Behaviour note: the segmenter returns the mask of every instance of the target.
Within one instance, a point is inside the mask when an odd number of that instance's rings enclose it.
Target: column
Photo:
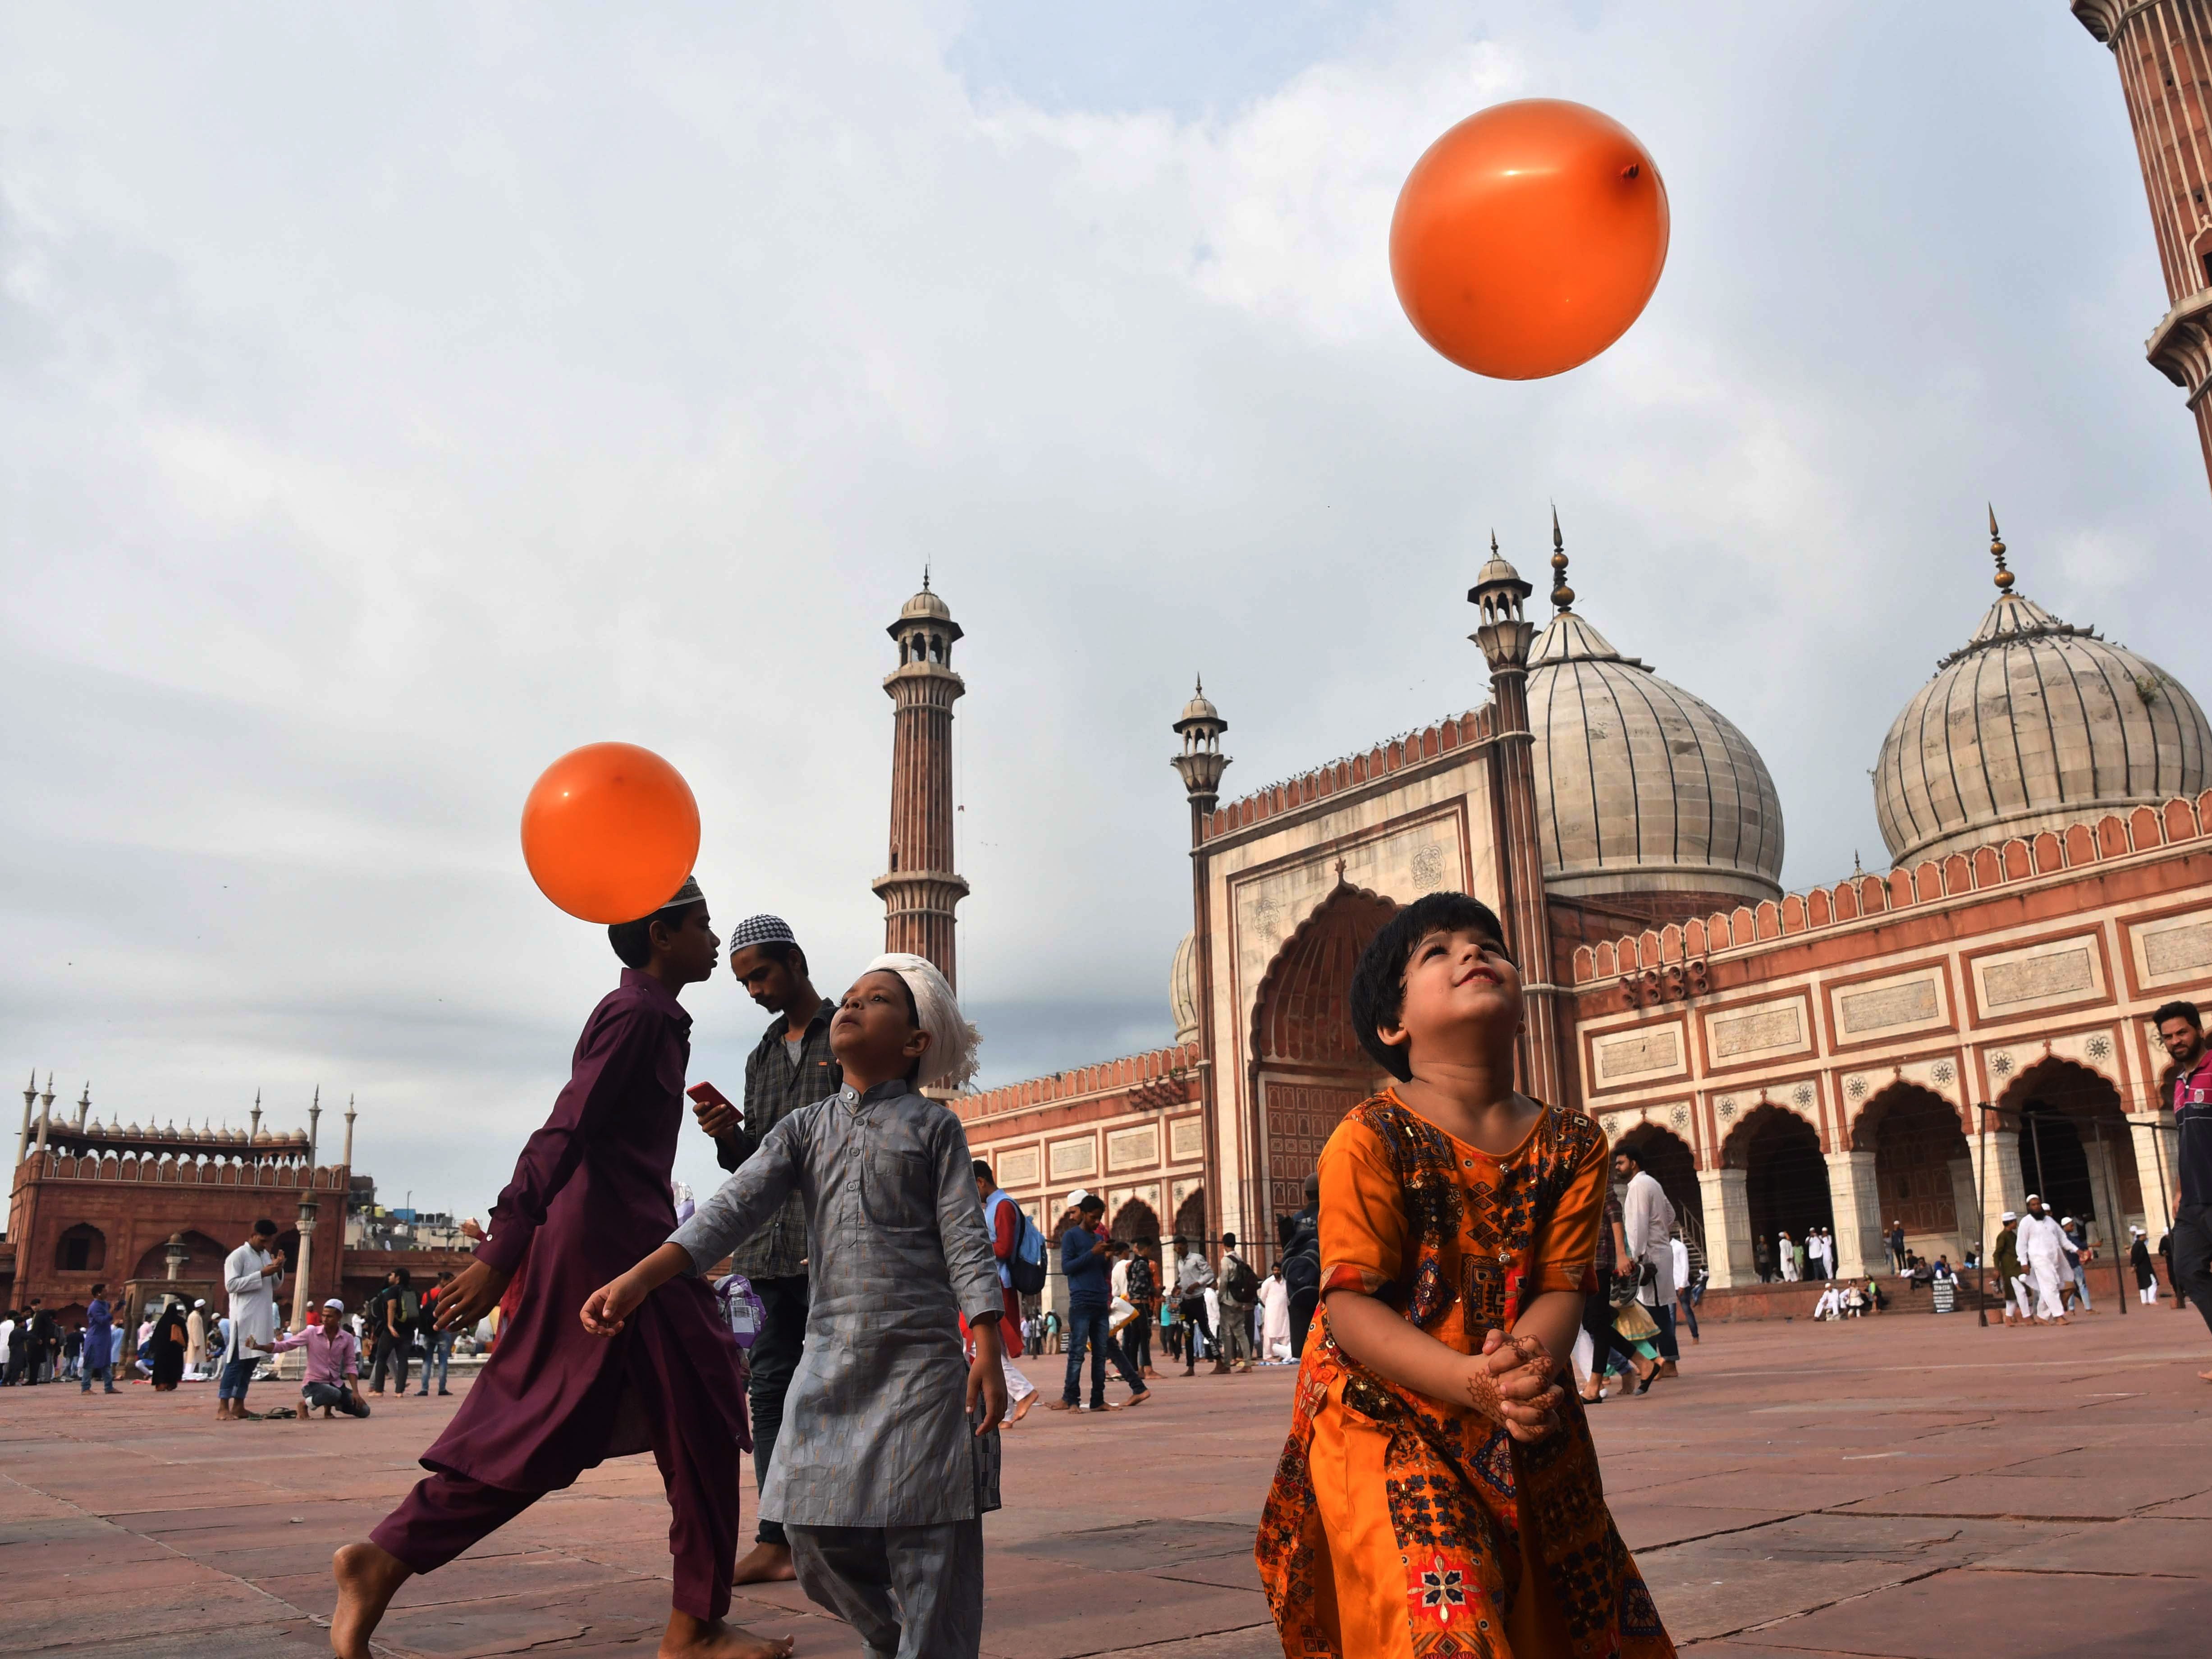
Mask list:
[[[1978,1193],[1972,1156],[1968,1155],[1949,1160],[1948,1165],[1954,1200],[1955,1230],[1948,1251],[1952,1267],[1955,1269],[1963,1262],[1966,1250],[1977,1242],[1973,1232]]]
[[[2151,1113],[2128,1115],[2127,1121],[2144,1208],[2142,1222],[2154,1252],[2172,1225],[2172,1204],[2177,1180],[2174,1161],[2176,1146],[2175,1126],[2170,1111],[2162,1109]]]
[[[1698,1170],[1711,1289],[1725,1289],[1759,1284],[1747,1198],[1747,1172],[1740,1169],[1724,1168]]]
[[[1838,1279],[1866,1278],[1882,1261],[1882,1224],[1876,1188],[1875,1154],[1871,1152],[1848,1151],[1824,1155],[1828,1174],[1837,1253],[1836,1272]]]
[[[2016,1130],[1993,1128],[1984,1131],[1979,1146],[1973,1148],[1980,1199],[1981,1243],[1984,1251],[1994,1249],[1994,1241],[2002,1226],[2001,1215],[2007,1209],[2020,1214],[2024,1209],[2025,1183],[2019,1149],[2020,1136]],[[1962,1227],[1971,1223],[1972,1217],[1961,1217]]]

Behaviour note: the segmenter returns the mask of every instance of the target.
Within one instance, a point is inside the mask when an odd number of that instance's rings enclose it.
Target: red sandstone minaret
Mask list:
[[[1504,922],[1524,982],[1525,1022],[1520,1043],[1521,1086],[1526,1093],[1548,1104],[1563,1104],[1559,996],[1561,988],[1553,981],[1549,915],[1543,878],[1534,779],[1534,737],[1530,732],[1526,686],[1528,657],[1536,629],[1523,617],[1522,603],[1534,589],[1499,554],[1493,533],[1490,556],[1467,598],[1480,609],[1480,624],[1471,638],[1482,648],[1490,669],[1496,725],[1491,772]],[[1565,556],[1559,550],[1553,559],[1559,574],[1553,599],[1573,598],[1565,584]],[[1561,544],[1554,514],[1554,549]]]
[[[927,573],[923,586],[886,631],[899,645],[899,665],[883,683],[896,708],[888,871],[872,884],[886,903],[885,950],[918,954],[933,963],[956,988],[955,908],[969,887],[954,870],[952,704],[964,691],[963,681],[948,665],[952,645],[963,635],[943,599],[930,591]]]
[[[2212,476],[2212,136],[2208,136],[2208,82],[2212,82],[2212,0],[2071,0],[2072,11],[2090,33],[2113,51],[2140,159],[2170,307],[2146,343],[2148,362],[2185,390],[2196,422],[2209,476]]]

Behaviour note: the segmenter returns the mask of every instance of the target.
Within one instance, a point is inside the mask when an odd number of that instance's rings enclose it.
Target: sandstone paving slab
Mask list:
[[[110,1640],[167,1633],[176,1653],[223,1632],[234,1625],[264,1623],[284,1608],[246,1584],[210,1573],[190,1586],[137,1589],[126,1577],[102,1583],[97,1595],[11,1597],[8,1618],[0,1620],[0,1653],[46,1653],[71,1644],[100,1651]]]
[[[1012,1556],[1043,1557],[1096,1570],[1142,1571],[1164,1567],[1186,1558],[1252,1553],[1257,1529],[1249,1523],[1161,1520],[1100,1528],[1063,1532],[1006,1545],[1003,1552]]]
[[[1194,1583],[1200,1583],[1264,1593],[1255,1553],[1249,1545],[1244,1550],[1234,1553],[1200,1557],[1172,1565],[1155,1568],[1152,1576]]]
[[[328,1659],[330,1649],[328,1631],[301,1620],[202,1633],[181,1638],[166,1637],[101,1644],[96,1650],[97,1659]]]
[[[1729,1634],[1985,1558],[2022,1541],[2021,1523],[1809,1515],[1641,1554],[1638,1563],[1676,1641]],[[2039,1536],[2070,1530],[2049,1525]]]
[[[2135,1517],[2087,1528],[2058,1539],[2043,1539],[1990,1557],[1977,1565],[1983,1571],[2041,1571],[2203,1578],[2212,1578],[2212,1520]],[[2212,1646],[2212,1632],[2208,1632],[2208,1646]]]
[[[2212,1519],[2212,1492],[2207,1492],[2154,1506],[2142,1512],[2147,1518],[2169,1517],[2178,1519]]]
[[[2100,1480],[2003,1474],[1974,1474],[1834,1506],[1842,1512],[2032,1518],[2063,1517],[2116,1519],[2202,1490],[2208,1483],[2202,1470],[2179,1468],[2166,1476],[2118,1476]]]
[[[1271,1620],[1261,1624],[1195,1638],[1115,1650],[1112,1659],[1280,1659],[1284,1650],[1275,1626]]]
[[[2034,1659],[2202,1659],[2212,1620],[2212,1583],[2198,1580],[1957,1571],[1937,1573],[1760,1628],[1754,1638],[1780,1652],[1873,1654],[1899,1659],[1987,1659],[1993,1655],[2034,1656]]]
[[[1765,1526],[1789,1517],[1797,1511],[1683,1506],[1660,1498],[1642,1497],[1612,1500],[1608,1505],[1620,1534],[1631,1551],[1638,1553],[1698,1539]]]
[[[2185,1453],[2179,1455],[2174,1448],[2100,1446],[2071,1449],[2029,1459],[2008,1467],[2002,1472],[2009,1477],[2034,1477],[2105,1481],[2118,1477],[2131,1480],[2171,1476],[2196,1482],[2196,1491],[2212,1490],[2212,1458],[2199,1459]]]
[[[432,1573],[410,1578],[393,1598],[393,1608],[429,1607],[515,1597],[547,1601],[635,1583],[641,1576],[550,1551],[483,1559],[462,1558]],[[327,1619],[334,1609],[336,1590],[327,1556],[318,1568],[296,1575],[255,1580],[258,1588],[312,1616]],[[654,1592],[666,1601],[665,1583]]]

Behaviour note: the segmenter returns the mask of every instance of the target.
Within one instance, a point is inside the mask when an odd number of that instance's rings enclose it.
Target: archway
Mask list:
[[[1389,900],[1340,882],[1281,947],[1261,981],[1254,1006],[1252,1091],[1258,1121],[1255,1138],[1263,1176],[1251,1182],[1247,1211],[1255,1248],[1263,1248],[1278,1230],[1264,1219],[1288,1215],[1303,1207],[1304,1178],[1316,1168],[1321,1149],[1346,1112],[1373,1092],[1382,1073],[1358,1042],[1349,1013],[1349,987],[1359,955],[1398,908]]]
[[[1109,1229],[1112,1238],[1136,1245],[1158,1247],[1161,1237],[1158,1216],[1150,1205],[1140,1200],[1133,1199],[1124,1203],[1116,1212]]]
[[[1920,1085],[1899,1081],[1885,1088],[1871,1098],[1854,1124],[1854,1148],[1875,1152],[1876,1186],[1884,1241],[1895,1224],[1903,1223],[1908,1250],[1929,1260],[1945,1254],[1955,1265],[1976,1235],[1965,1230],[1975,1218],[1975,1190],[1969,1149],[1957,1109],[1948,1101]],[[1870,1262],[1886,1253],[1886,1241],[1881,1251],[1868,1244]]]
[[[2107,1079],[2085,1066],[2056,1057],[2047,1057],[2026,1069],[1996,1103],[2018,1126],[2018,1146],[2025,1191],[2036,1193],[2054,1215],[2075,1217],[2094,1238],[2109,1254],[2143,1209],[2142,1182],[2118,1090]]]
[[[1193,1244],[1202,1247],[1206,1239],[1206,1207],[1203,1188],[1194,1189],[1185,1199],[1176,1211],[1173,1237],[1181,1237]]]
[[[64,1231],[56,1240],[53,1267],[56,1272],[98,1271],[105,1267],[106,1240],[101,1230],[88,1223],[79,1223]]]
[[[181,1235],[189,1254],[179,1277],[185,1280],[213,1280],[220,1284],[229,1249],[201,1232],[188,1231]],[[166,1280],[168,1276],[166,1236],[143,1253],[130,1277],[140,1280]]]
[[[1702,1193],[1697,1176],[1695,1156],[1687,1144],[1674,1133],[1656,1124],[1644,1123],[1620,1135],[1615,1149],[1636,1153],[1643,1168],[1658,1182],[1674,1212],[1685,1241],[1695,1256],[1702,1256],[1705,1247]]]
[[[1771,1103],[1760,1103],[1731,1133],[1722,1147],[1724,1164],[1746,1170],[1746,1194],[1753,1239],[1767,1251],[1770,1270],[1778,1274],[1779,1261],[1774,1255],[1778,1233],[1785,1231],[1801,1243],[1813,1227],[1834,1225],[1826,1168],[1817,1131],[1803,1117]]]

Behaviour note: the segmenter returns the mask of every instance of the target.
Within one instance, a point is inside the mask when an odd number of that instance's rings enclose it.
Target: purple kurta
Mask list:
[[[684,1275],[659,1288],[611,1340],[586,1334],[578,1316],[586,1296],[659,1249],[676,1226],[670,1176],[682,1124],[690,1019],[674,996],[649,973],[629,969],[588,1018],[574,1053],[572,1076],[544,1126],[532,1135],[491,1213],[491,1237],[477,1249],[477,1258],[510,1273],[528,1259],[521,1301],[458,1413],[420,1462],[509,1492],[539,1492],[562,1488],[605,1457],[712,1441],[713,1462],[727,1446],[729,1534],[735,1537],[738,1448],[750,1446],[734,1340],[701,1280]]]

